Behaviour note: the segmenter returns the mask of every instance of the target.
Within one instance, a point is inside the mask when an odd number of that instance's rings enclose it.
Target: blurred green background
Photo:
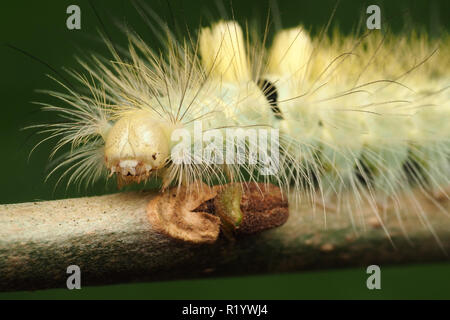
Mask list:
[[[64,67],[81,70],[73,57],[87,55],[93,52],[107,54],[99,39],[97,31],[103,29],[88,1],[63,0],[53,1],[29,1],[17,0],[0,3],[0,55],[1,67],[0,90],[1,165],[0,204],[99,194],[117,191],[100,183],[87,190],[66,189],[64,185],[54,188],[56,178],[43,183],[47,173],[48,157],[54,141],[43,144],[28,158],[31,148],[42,138],[32,130],[20,130],[26,126],[55,120],[54,115],[40,112],[39,107],[31,101],[50,102],[50,98],[34,91],[38,89],[59,89],[55,82],[45,76],[50,70],[41,64],[18,52],[6,47],[5,43],[18,47],[43,60],[59,71]],[[85,288],[76,292],[63,289],[34,292],[0,293],[0,298],[183,298],[252,299],[349,298],[450,298],[450,269],[448,264],[382,268],[382,291],[369,291],[365,286],[366,273],[363,269],[338,270],[292,274],[134,284]],[[383,28],[388,27],[397,32],[413,29],[426,30],[433,38],[450,30],[450,1],[360,1],[344,0],[339,2],[331,27],[338,26],[343,32],[351,33],[365,15],[365,8],[371,4],[378,4],[382,9]],[[241,22],[248,20],[263,27],[269,7],[281,18],[273,20],[274,26],[291,27],[302,24],[316,33],[327,23],[337,1],[318,0],[310,1],[293,0],[287,1],[279,0],[272,4],[266,0],[252,1],[234,1],[232,5],[235,18]],[[230,1],[161,0],[157,1],[145,1],[173,30],[186,31],[186,24],[192,30],[224,15],[231,17]],[[151,45],[158,47],[156,38],[129,1],[121,0],[93,0],[94,4],[106,27],[107,31],[115,43],[126,45],[125,39],[115,26],[114,21],[127,24],[137,31]],[[66,7],[75,3],[81,7],[81,30],[67,30],[66,25]]]

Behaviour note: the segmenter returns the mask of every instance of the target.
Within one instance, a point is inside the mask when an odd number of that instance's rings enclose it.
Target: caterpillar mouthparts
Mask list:
[[[133,178],[133,181],[140,182],[144,178],[148,178],[152,170],[152,166],[136,160],[120,160],[118,164],[114,165],[107,165],[110,170],[110,175],[113,175],[115,173],[121,174],[123,178],[128,177]]]

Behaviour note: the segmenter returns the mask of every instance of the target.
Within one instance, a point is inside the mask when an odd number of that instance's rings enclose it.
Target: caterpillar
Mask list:
[[[447,198],[450,173],[450,107],[449,100],[450,40],[447,35],[436,41],[415,33],[402,37],[377,31],[368,31],[360,35],[345,36],[336,31],[330,36],[312,37],[303,26],[279,31],[268,47],[266,34],[259,40],[233,20],[222,20],[199,30],[197,36],[180,40],[168,29],[164,29],[165,47],[157,52],[132,30],[126,30],[129,48],[120,51],[105,37],[111,58],[107,59],[94,55],[87,61],[79,59],[83,72],[67,71],[78,84],[77,89],[57,79],[63,90],[43,92],[59,100],[60,104],[42,103],[43,110],[59,113],[62,122],[32,126],[49,135],[42,142],[56,138],[57,142],[52,154],[62,153],[49,175],[62,171],[58,182],[67,177],[67,184],[89,184],[102,179],[116,179],[118,186],[154,180],[159,181],[161,190],[182,184],[195,187],[198,181],[214,184],[242,181],[261,181],[278,185],[297,200],[322,204],[326,211],[330,205],[354,207],[349,212],[356,212],[363,201],[370,202],[374,215],[379,219],[384,204],[398,205],[398,194],[409,194],[409,199],[427,226],[426,214],[416,201],[411,190],[415,188],[432,200],[435,192]],[[342,197],[344,193],[352,193],[352,204]],[[70,151],[61,152],[68,144]]]

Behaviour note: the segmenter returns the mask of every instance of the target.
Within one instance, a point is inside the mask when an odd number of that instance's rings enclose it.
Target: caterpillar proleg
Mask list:
[[[312,37],[303,26],[279,31],[268,46],[265,37],[257,40],[234,20],[221,20],[199,30],[197,36],[180,41],[167,29],[166,48],[157,52],[134,32],[127,31],[129,43],[126,53],[118,52],[110,41],[105,40],[113,58],[108,60],[93,55],[90,61],[79,60],[84,72],[69,71],[80,87],[77,91],[61,82],[63,92],[46,91],[62,104],[44,104],[44,110],[57,112],[66,120],[62,123],[39,125],[51,135],[45,139],[58,138],[54,154],[66,145],[72,146],[50,173],[61,170],[68,183],[90,183],[99,179],[116,179],[119,185],[156,179],[161,181],[161,189],[182,184],[195,186],[198,181],[214,184],[242,181],[272,182],[278,185],[296,200],[320,204],[325,208],[344,207],[357,215],[363,201],[369,203],[375,217],[382,223],[382,210],[388,205],[398,212],[400,194],[406,195],[425,225],[427,225],[426,213],[416,201],[412,189],[420,191],[439,207],[435,194],[448,198],[450,170],[450,76],[450,40],[447,35],[438,42],[416,34],[404,37],[372,31],[356,36],[344,36],[336,32],[331,36]],[[448,215],[447,209],[440,207],[442,213]]]

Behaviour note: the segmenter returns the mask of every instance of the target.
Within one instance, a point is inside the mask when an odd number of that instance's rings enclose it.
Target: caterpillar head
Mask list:
[[[157,121],[147,114],[140,112],[123,116],[114,124],[105,137],[105,142],[104,157],[106,166],[111,175],[116,174],[118,179],[119,186],[133,182],[139,182],[148,178],[150,174],[164,167],[168,160],[170,151],[168,133],[166,129],[159,120]]]

